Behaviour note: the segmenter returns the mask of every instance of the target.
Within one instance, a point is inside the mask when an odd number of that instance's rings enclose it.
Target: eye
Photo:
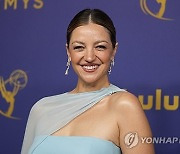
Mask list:
[[[96,49],[99,51],[102,51],[108,48],[105,47],[107,46],[102,45],[98,45],[97,47],[96,45]]]
[[[81,51],[84,49],[84,46],[79,46],[81,45],[73,47],[74,50]]]

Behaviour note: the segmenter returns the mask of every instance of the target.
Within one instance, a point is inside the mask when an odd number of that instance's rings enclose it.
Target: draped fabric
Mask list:
[[[93,106],[106,96],[107,96],[119,91],[125,91],[124,89],[120,89],[120,88],[112,84],[111,83],[108,87],[100,89],[95,91],[78,93],[74,94],[66,92],[66,93],[61,94],[44,98],[35,103],[30,112],[26,128],[21,154],[27,154],[30,148],[30,146],[32,150],[34,149],[48,136],[60,129],[76,117]],[[31,147],[33,143],[36,136],[46,136],[37,142],[34,147],[32,147]]]

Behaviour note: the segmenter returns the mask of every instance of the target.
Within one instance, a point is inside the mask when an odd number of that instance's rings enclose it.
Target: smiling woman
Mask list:
[[[67,74],[71,63],[78,77],[78,81],[76,86],[72,91],[57,95],[44,98],[36,103],[31,110],[27,125],[21,154],[52,154],[121,154],[119,153],[134,154],[145,153],[152,154],[155,152],[152,144],[139,143],[134,148],[128,148],[124,139],[127,133],[132,132],[137,132],[139,136],[145,136],[152,137],[151,130],[146,117],[138,100],[134,95],[110,83],[108,77],[108,72],[111,72],[111,67],[114,63],[114,57],[116,53],[118,44],[116,41],[116,30],[109,16],[102,11],[97,9],[85,9],[80,12],[73,18],[68,27],[67,32],[67,42],[66,46],[68,58],[66,74]]]
[[[117,48],[116,35],[116,31],[112,21],[106,14],[99,10],[95,9],[93,10],[87,9],[80,12],[73,18],[68,27],[67,32],[67,43],[66,45],[68,57],[68,61],[71,61],[73,67],[75,71],[78,76],[78,83],[76,87],[73,92],[79,92],[88,91],[92,89],[88,87],[89,83],[91,88],[95,84],[97,90],[103,86],[108,86],[109,84],[107,73],[110,68],[110,63],[113,64],[114,62],[114,58]]]
[[[92,23],[88,23],[90,24],[78,27],[73,31],[71,35],[71,39],[69,43],[69,47],[67,44],[67,50],[68,56],[71,61],[73,67],[75,71],[78,76],[78,83],[76,88],[73,92],[83,92],[88,90],[88,85],[91,84],[96,85],[97,90],[98,89],[103,85],[104,86],[108,86],[109,84],[108,80],[107,73],[108,72],[110,63],[113,59],[116,51],[116,47],[114,48],[113,49],[111,41],[109,35],[109,34],[106,29],[102,26]]]

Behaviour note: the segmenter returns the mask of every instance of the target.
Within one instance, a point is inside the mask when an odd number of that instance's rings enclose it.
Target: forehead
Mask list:
[[[100,25],[92,23],[88,23],[90,24],[80,26],[74,29],[72,32],[70,41],[79,40],[83,41],[87,40],[91,41],[89,40],[94,40],[96,41],[104,39],[108,41],[109,43],[110,41],[110,35],[108,30],[104,27]]]

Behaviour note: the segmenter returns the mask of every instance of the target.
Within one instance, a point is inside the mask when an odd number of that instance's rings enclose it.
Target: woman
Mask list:
[[[124,90],[117,87],[109,82],[108,75],[111,71],[111,68],[114,64],[114,57],[116,53],[118,44],[116,41],[116,30],[109,16],[102,11],[97,9],[85,9],[78,13],[71,21],[67,30],[67,42],[66,46],[68,58],[66,74],[67,76],[70,63],[78,76],[78,81],[74,90],[59,95],[43,98],[35,104],[31,110],[28,121],[22,149],[22,154],[42,154],[48,153],[51,154],[117,154],[123,153],[128,154],[139,154],[143,153],[150,154],[154,153],[153,144],[141,143],[141,139],[137,145],[138,140],[137,135],[140,137],[152,137],[151,130],[145,115],[138,100],[135,96]]]

